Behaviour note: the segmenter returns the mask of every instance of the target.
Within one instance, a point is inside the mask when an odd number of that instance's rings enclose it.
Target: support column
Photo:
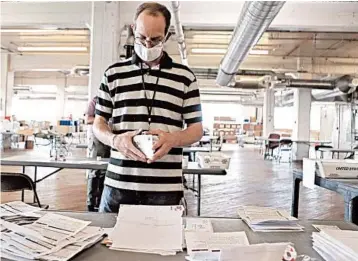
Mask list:
[[[311,89],[294,89],[294,95],[293,114],[294,120],[292,134],[292,140],[310,140],[310,123],[311,101]],[[298,143],[294,142],[292,151],[293,155],[293,160],[301,160],[309,157],[309,145],[302,143]]]
[[[5,53],[2,53],[1,56],[1,75],[0,82],[1,80],[0,97],[0,118],[2,118],[5,116],[6,104],[6,94],[7,82],[8,70],[9,58],[9,54]]]
[[[56,116],[57,120],[59,120],[63,117],[68,115],[64,115],[65,103],[65,86],[63,82],[63,80],[58,80],[57,83],[57,87],[56,102],[57,110]]]
[[[120,2],[94,2],[92,4],[91,36],[90,65],[89,87],[88,88],[89,100],[96,96],[105,70],[112,64],[119,59],[119,49],[118,45],[120,37],[121,27],[119,19],[119,12]]]
[[[263,117],[263,137],[268,137],[268,135],[274,131],[274,115],[275,101],[274,90],[272,89],[267,89],[264,95]]]
[[[9,71],[7,75],[6,95],[5,110],[5,114],[10,116],[13,114],[12,107],[12,101],[14,93],[13,90],[14,84],[15,74],[13,71]]]

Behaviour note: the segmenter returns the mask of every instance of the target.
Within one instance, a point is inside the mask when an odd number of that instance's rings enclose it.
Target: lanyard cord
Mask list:
[[[147,96],[145,82],[143,70],[143,65],[141,62],[141,68],[142,86],[143,88],[146,101],[146,105],[148,112],[148,123],[150,126],[151,120],[151,116],[153,107],[156,94],[160,76],[158,75],[154,88],[155,87],[152,98],[149,100]],[[149,101],[151,101],[151,105],[149,107]],[[161,70],[161,68],[159,68],[159,73]]]

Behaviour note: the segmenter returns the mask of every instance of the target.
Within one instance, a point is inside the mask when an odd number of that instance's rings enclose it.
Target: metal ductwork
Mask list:
[[[217,77],[218,73],[218,72],[217,68],[191,68],[191,69],[195,75],[199,78],[206,79],[214,79]],[[269,70],[257,70],[245,69],[243,70],[238,70],[236,73],[236,75],[248,76],[262,76],[269,75],[273,76],[277,74],[273,71]]]
[[[175,33],[177,39],[179,50],[181,57],[182,62],[184,65],[188,65],[187,50],[186,48],[184,34],[182,25],[180,19],[180,12],[179,14],[180,5],[179,1],[171,1],[171,7],[172,7],[174,23]]]
[[[319,80],[293,79],[287,78],[285,79],[278,79],[278,82],[275,83],[275,87],[280,88],[280,87],[287,88],[300,88],[319,89],[332,90],[334,89],[336,85],[334,81],[324,80]]]
[[[240,65],[246,57],[251,49],[259,40],[264,32],[269,26],[284,4],[286,2],[280,1],[249,1],[244,4],[238,23],[234,31],[228,50],[221,63],[216,81],[217,84],[223,86],[227,86],[235,75]]]
[[[256,80],[240,80],[236,81],[231,84],[231,83],[228,85],[229,87],[247,89],[261,89],[268,88],[268,86],[267,77],[263,76],[265,77],[261,77]]]

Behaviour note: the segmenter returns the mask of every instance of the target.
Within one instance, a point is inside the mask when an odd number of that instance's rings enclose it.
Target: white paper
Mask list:
[[[121,207],[116,224],[111,235],[112,244],[110,249],[128,251],[157,253],[164,255],[172,254],[182,250],[182,225],[183,227],[182,220],[183,206],[132,206],[126,205]]]
[[[315,188],[315,184],[316,164],[316,160],[305,158],[303,160],[303,185],[308,188],[313,189]]]
[[[0,205],[0,217],[18,215],[29,215],[35,212],[41,211],[42,209],[38,207],[34,207],[27,204],[23,202],[19,201],[14,201],[12,202],[4,203]]]
[[[32,224],[24,226],[20,226],[0,219],[0,225],[8,230],[1,233],[1,254],[5,253],[9,258],[14,260],[29,259],[34,259],[57,260],[66,261],[90,245],[103,238],[104,232],[100,227],[88,227],[89,222],[71,218],[55,214],[48,213]]]
[[[220,232],[216,233],[206,232],[185,232],[185,236],[188,254],[190,255],[195,252],[215,251],[219,251],[224,248],[239,245],[249,245],[249,244],[245,231],[241,231],[239,232]]]
[[[60,230],[69,235],[72,235],[79,232],[80,231],[90,224],[91,222],[81,220],[72,218],[65,216],[60,215],[51,213],[48,213],[35,222],[34,224],[38,224],[46,226],[50,229],[52,228],[55,229]]]
[[[335,230],[339,230],[341,229],[337,226],[327,225],[318,225],[312,224],[313,227],[318,231],[324,230],[327,229]]]
[[[358,252],[356,251],[358,244],[357,239],[351,236],[357,233],[350,233],[353,232],[358,232],[358,231],[348,231],[348,237],[345,231],[341,230],[330,230],[326,229],[318,233],[312,233],[313,243],[313,248],[323,257],[327,260],[338,261],[354,260],[358,260]]]
[[[220,261],[252,261],[257,261],[255,260],[264,261],[277,261],[282,260],[283,256],[284,256],[285,250],[289,243],[276,243],[272,244],[261,244],[245,246],[237,246],[233,248],[223,249],[220,255]]]
[[[213,229],[212,224],[210,219],[206,218],[194,218],[186,217],[185,220],[185,231],[193,231],[209,232],[213,232]]]
[[[245,206],[240,206],[238,210],[238,214],[243,221],[248,224],[251,229],[256,232],[266,232],[299,231],[303,231],[303,227],[298,224],[297,218],[292,217],[289,213],[285,211],[267,207]]]

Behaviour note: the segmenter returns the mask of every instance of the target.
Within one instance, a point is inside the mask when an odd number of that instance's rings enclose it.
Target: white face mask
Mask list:
[[[158,44],[158,45],[151,48],[147,48],[147,47],[143,45],[138,43],[134,43],[134,49],[136,53],[143,61],[147,62],[151,62],[157,59],[161,56],[163,49],[163,44]]]

